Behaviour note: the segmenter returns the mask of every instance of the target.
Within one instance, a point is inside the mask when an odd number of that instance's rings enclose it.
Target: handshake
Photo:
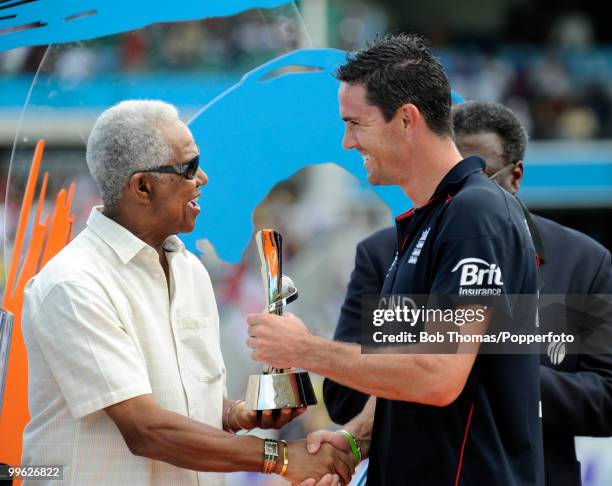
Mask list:
[[[263,473],[268,474],[277,473],[295,485],[306,486],[341,486],[349,483],[357,465],[361,460],[361,445],[348,431],[335,432],[324,430],[320,430],[308,435],[306,440],[290,442],[264,439]],[[247,408],[244,402],[237,402],[232,413],[228,414],[228,420],[225,429],[232,432],[242,429],[263,428],[280,428],[304,412],[307,407],[295,408],[285,408],[278,410],[264,410],[258,413]],[[274,390],[269,390],[264,396],[269,397]],[[306,403],[301,399],[299,403]]]
[[[360,452],[353,454],[350,440],[356,445],[356,440],[350,435],[350,439],[342,433],[323,430],[319,430],[308,435],[305,441],[298,441],[288,445],[290,456],[292,452],[297,460],[293,471],[287,470],[285,477],[294,484],[302,486],[341,486],[349,483],[357,465],[361,458]],[[357,452],[359,446],[355,445]]]
[[[362,457],[362,447],[369,446],[369,441],[362,444],[347,431],[334,432],[326,430],[319,430],[308,435],[305,440],[291,442],[268,440],[264,440],[264,459],[263,472],[269,474],[275,473],[281,475],[295,485],[306,486],[341,486],[349,483],[357,465]],[[247,410],[243,402],[235,402],[226,415],[226,429],[230,431],[255,428],[280,428],[304,412],[306,408],[290,409],[282,409],[276,417],[271,410],[264,411],[258,416],[256,412]]]

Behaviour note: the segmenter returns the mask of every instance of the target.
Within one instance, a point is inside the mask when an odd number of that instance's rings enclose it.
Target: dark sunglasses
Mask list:
[[[177,174],[182,176],[186,179],[190,180],[194,179],[198,169],[199,165],[199,155],[197,155],[189,161],[180,164],[160,166],[155,168],[142,170],[137,172],[153,172],[160,173]]]

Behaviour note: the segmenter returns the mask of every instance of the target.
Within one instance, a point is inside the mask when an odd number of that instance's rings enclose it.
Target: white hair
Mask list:
[[[104,205],[108,208],[116,207],[120,200],[123,188],[133,173],[146,169],[156,168],[171,162],[174,152],[162,129],[163,125],[180,121],[177,109],[168,103],[155,100],[126,100],[104,111],[96,121],[89,136],[86,153],[86,158],[89,169],[101,193]]]

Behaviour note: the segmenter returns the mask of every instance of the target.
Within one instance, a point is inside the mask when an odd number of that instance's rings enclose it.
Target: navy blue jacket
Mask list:
[[[481,345],[460,395],[446,406],[440,407],[406,401],[381,398],[377,400],[369,454],[371,459],[367,480],[372,486],[458,485],[539,486],[544,485],[544,470],[540,405],[540,382],[538,346],[526,344],[515,354],[500,354],[490,342]],[[457,164],[444,176],[427,203],[396,218],[399,245],[396,260],[385,277],[382,293],[405,297],[429,308],[447,308],[479,305],[492,309],[485,337],[498,336],[500,332],[512,332],[521,336],[534,333],[537,322],[537,309],[534,297],[538,288],[537,255],[520,206],[514,198],[483,174],[485,162],[477,157],[468,157]],[[397,332],[398,326],[382,327],[365,318],[362,343],[377,342],[380,331]],[[421,324],[417,324],[416,335],[421,338]],[[387,307],[389,301],[378,303]],[[429,335],[440,336],[437,331]]]
[[[575,456],[574,437],[579,435],[590,436],[612,436],[612,357],[608,355],[578,355],[566,354],[560,362],[553,364],[548,354],[542,354],[541,378],[546,485],[573,486],[580,484],[580,468]],[[612,270],[609,251],[588,236],[544,218],[526,213],[536,249],[541,259],[540,272],[543,282],[542,291],[551,294],[612,294]],[[387,228],[376,233],[358,244],[354,268],[334,337],[339,341],[358,342],[360,338],[361,295],[379,292],[395,253],[397,233],[395,228]],[[324,383],[324,399],[332,420],[344,424],[360,412],[368,396],[326,379]]]

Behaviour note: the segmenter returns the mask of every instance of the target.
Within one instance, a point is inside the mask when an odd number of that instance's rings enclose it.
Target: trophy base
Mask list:
[[[250,375],[246,392],[245,404],[248,410],[265,410],[287,408],[298,408],[304,406],[316,405],[317,401],[308,372],[304,371],[287,371],[280,373],[274,373],[258,375]]]

